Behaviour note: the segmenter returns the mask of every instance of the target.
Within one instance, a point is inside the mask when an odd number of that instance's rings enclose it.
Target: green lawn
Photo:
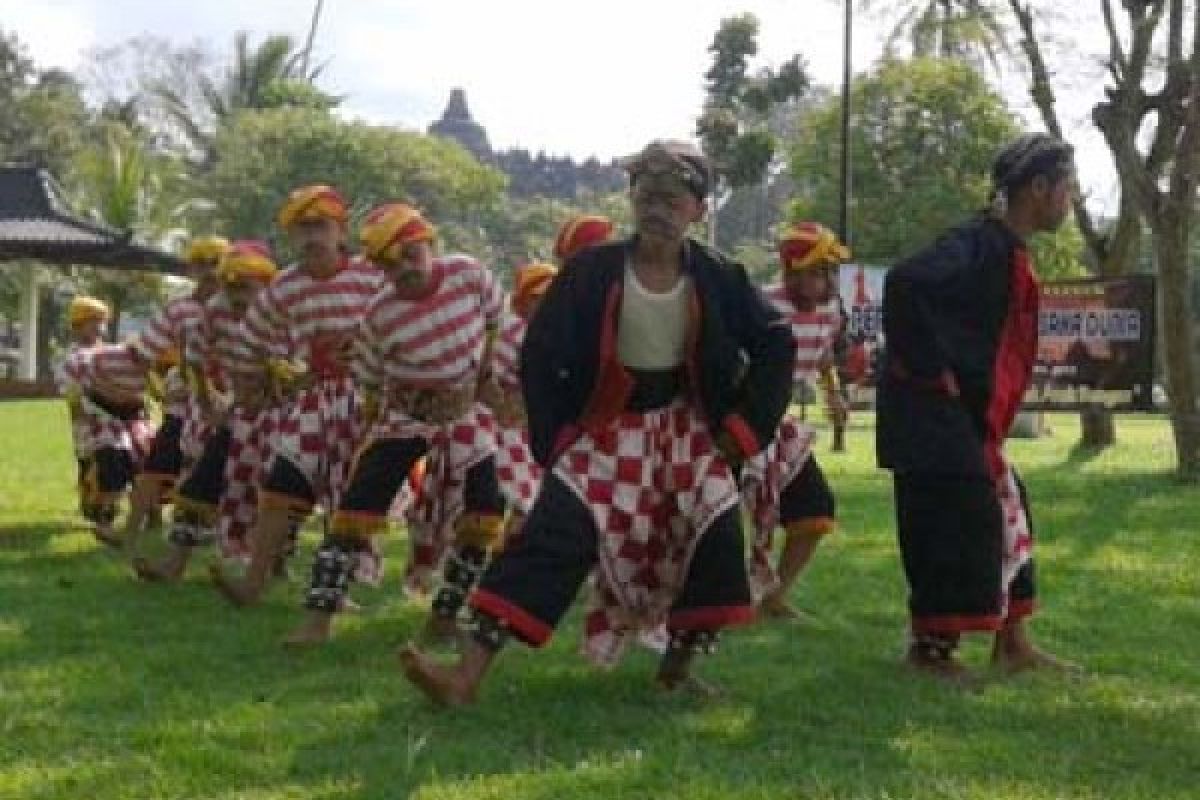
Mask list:
[[[870,429],[853,430],[850,456],[820,452],[840,503],[843,530],[824,546],[796,595],[818,618],[811,627],[759,627],[732,634],[701,670],[730,691],[719,703],[659,696],[649,686],[654,659],[639,651],[614,672],[595,672],[576,657],[577,614],[544,653],[512,647],[502,655],[477,708],[451,714],[436,711],[410,691],[394,667],[392,651],[421,625],[424,610],[404,601],[396,587],[404,542],[395,539],[385,589],[357,593],[367,610],[344,624],[335,643],[320,652],[290,655],[278,643],[297,615],[300,580],[274,589],[263,609],[235,614],[216,597],[199,570],[180,588],[141,586],[76,523],[65,413],[59,403],[13,402],[0,409],[0,798],[246,798],[781,798],[1100,798],[1193,799],[1200,795],[1200,607],[1195,569],[1200,562],[1200,492],[1172,483],[1169,429],[1161,419],[1121,419],[1121,446],[1094,459],[1071,453],[1078,430],[1072,417],[1053,417],[1054,437],[1012,445],[1035,502],[1044,610],[1033,627],[1044,645],[1087,666],[1090,677],[1073,681],[1033,675],[991,685],[980,695],[953,693],[897,670],[905,629],[903,585],[892,530],[889,481],[874,469]],[[308,532],[296,574],[304,576],[315,534]],[[968,661],[985,660],[984,641],[966,648]]]

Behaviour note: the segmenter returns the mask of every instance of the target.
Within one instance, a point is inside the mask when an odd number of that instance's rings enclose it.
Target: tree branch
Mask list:
[[[1009,5],[1018,22],[1023,38],[1020,44],[1028,59],[1031,72],[1030,94],[1048,131],[1056,137],[1065,141],[1055,105],[1056,101],[1045,61],[1035,34],[1033,15],[1029,3],[1018,0],[1009,0]],[[1082,196],[1076,193],[1073,199],[1073,208],[1077,225],[1088,249],[1102,271],[1109,260],[1110,250],[1108,238],[1097,227]]]
[[[1170,6],[1168,28],[1168,64],[1182,64],[1184,60],[1183,53],[1183,29],[1184,5],[1183,0],[1170,0]]]
[[[1157,114],[1157,127],[1145,160],[1146,168],[1153,180],[1157,181],[1166,167],[1179,151],[1179,138],[1184,120],[1183,107],[1190,83],[1182,53],[1183,0],[1170,0],[1170,13],[1168,19],[1169,56],[1164,85],[1153,107]],[[1160,0],[1147,22],[1152,21],[1154,25],[1143,27],[1143,35],[1147,41],[1152,41],[1157,27],[1161,22],[1164,6]],[[1143,117],[1138,116],[1138,127]]]
[[[1189,213],[1196,201],[1195,197],[1197,186],[1200,182],[1200,131],[1200,37],[1200,7],[1194,10],[1192,46],[1192,53],[1185,63],[1180,49],[1180,60],[1174,73],[1181,80],[1187,80],[1189,87],[1186,96],[1186,102],[1178,112],[1182,128],[1175,165],[1170,182],[1170,201],[1178,206],[1181,213]],[[1172,13],[1176,11],[1175,4],[1179,4],[1178,30],[1182,32],[1183,22],[1182,0],[1173,0]]]
[[[1103,0],[1102,4],[1104,21],[1110,40],[1110,62],[1109,67],[1115,82],[1123,81],[1128,69],[1128,64],[1115,23],[1111,4],[1111,0]]]

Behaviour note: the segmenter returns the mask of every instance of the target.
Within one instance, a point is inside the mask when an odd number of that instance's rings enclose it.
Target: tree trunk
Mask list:
[[[120,340],[120,325],[123,313],[123,302],[124,298],[118,294],[114,294],[111,299],[111,303],[110,308],[111,316],[107,333],[107,337],[110,342],[115,343]]]
[[[1190,225],[1187,216],[1190,210],[1167,207],[1152,220],[1154,248],[1159,267],[1160,297],[1163,326],[1168,406],[1175,437],[1178,473],[1183,480],[1200,482],[1200,406],[1195,355],[1192,348],[1193,339],[1188,256]]]
[[[53,378],[52,343],[57,333],[61,328],[61,317],[60,308],[52,293],[48,291],[42,293],[39,299],[39,322],[37,334],[37,366],[36,377],[39,382],[49,381]]]
[[[1113,414],[1101,406],[1090,406],[1083,408],[1080,412],[1081,433],[1079,445],[1083,448],[1092,449],[1101,449],[1109,447],[1116,443],[1116,435]]]
[[[1089,216],[1087,222],[1090,236],[1084,236],[1090,252],[1097,263],[1098,272],[1105,277],[1114,277],[1129,274],[1135,265],[1142,237],[1142,222],[1130,193],[1122,192],[1118,218],[1111,234],[1103,238],[1095,233]],[[1097,405],[1083,408],[1080,412],[1081,435],[1079,444],[1082,448],[1094,450],[1107,448],[1116,444],[1116,428],[1113,414],[1102,406]]]

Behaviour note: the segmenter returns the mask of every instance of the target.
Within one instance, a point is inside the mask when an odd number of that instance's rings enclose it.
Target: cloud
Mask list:
[[[440,114],[452,87],[465,87],[474,117],[485,126],[495,147],[521,146],[550,153],[609,158],[626,153],[657,136],[690,137],[703,97],[703,75],[712,58],[707,49],[722,18],[750,9],[760,18],[760,61],[777,64],[798,52],[805,57],[817,82],[841,85],[843,4],[838,0],[700,0],[679,1],[615,0],[588,5],[564,0],[515,0],[503,4],[468,0],[326,0],[314,55],[328,64],[322,85],[348,97],[342,111],[350,116],[422,130]],[[284,31],[302,40],[308,28],[312,3],[300,0],[210,0],[188,3],[153,0],[0,0],[0,19],[25,42],[40,65],[78,69],[88,47],[116,44],[145,32],[183,43],[201,39],[218,49],[229,47],[235,31],[246,30],[255,38]],[[1063,96],[1073,137],[1082,140],[1081,159],[1084,180],[1107,191],[1112,182],[1111,166],[1074,100],[1087,96],[1086,87]],[[854,53],[856,70],[866,69],[882,50],[883,33],[879,19],[857,15]],[[1025,92],[1010,85],[1005,93],[1020,107]],[[1037,116],[1025,115],[1032,127],[1038,127]]]

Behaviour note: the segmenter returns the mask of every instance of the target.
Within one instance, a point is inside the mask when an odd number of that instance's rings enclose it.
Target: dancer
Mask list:
[[[769,442],[787,404],[794,348],[787,328],[748,281],[744,269],[685,235],[689,226],[701,220],[712,179],[708,160],[689,143],[656,141],[628,162],[636,236],[584,250],[566,264],[532,319],[521,352],[520,367],[532,452],[548,473],[520,535],[493,560],[471,598],[472,634],[454,665],[441,665],[410,643],[399,655],[407,678],[435,702],[452,706],[472,701],[498,650],[511,635],[532,646],[544,645],[585,579],[598,564],[599,595],[585,622],[588,653],[601,663],[613,663],[632,634],[667,624],[672,639],[658,669],[657,682],[668,689],[692,684],[690,668],[695,652],[712,650],[720,628],[754,619],[746,573],[735,466]]]
[[[886,362],[878,403],[877,445],[880,464],[893,472],[899,545],[910,591],[911,639],[906,662],[915,669],[958,682],[972,682],[971,674],[955,655],[962,633],[994,632],[993,663],[1004,671],[1069,666],[1033,646],[1024,625],[1034,610],[1033,531],[1025,488],[1003,452],[1003,444],[1031,378],[1038,337],[1038,291],[1027,243],[1032,234],[1056,230],[1068,215],[1074,176],[1072,147],[1046,134],[1024,135],[1003,150],[992,167],[993,201],[991,208],[888,271],[883,302]]]
[[[742,476],[743,494],[756,528],[751,581],[765,617],[799,619],[802,615],[787,602],[788,593],[812,557],[820,541],[835,529],[835,498],[812,450],[816,431],[807,424],[788,415],[781,424],[770,447],[748,462]],[[780,239],[778,250],[782,280],[764,288],[764,295],[790,326],[796,349],[792,383],[798,389],[821,383],[831,418],[843,417],[847,412],[834,375],[833,352],[840,324],[837,308],[831,302],[836,291],[838,266],[849,258],[849,251],[828,228],[816,222],[800,222],[789,227]],[[786,535],[778,564],[771,565],[772,541],[775,527],[782,526]]]
[[[362,235],[366,257],[386,274],[389,283],[367,306],[356,350],[355,375],[361,385],[375,391],[382,403],[357,458],[327,535],[317,550],[305,602],[307,620],[287,639],[290,644],[316,644],[329,638],[334,614],[342,608],[359,559],[372,553],[371,540],[386,529],[388,509],[414,464],[433,448],[437,456],[423,479],[421,493],[438,508],[429,530],[434,540],[423,544],[445,555],[444,581],[433,600],[428,632],[440,638],[455,634],[457,614],[483,567],[490,547],[498,540],[504,509],[494,471],[495,433],[489,412],[475,400],[488,338],[498,322],[504,295],[488,269],[474,259],[459,255],[434,257],[435,229],[414,207],[394,202],[373,210],[364,223]]]

